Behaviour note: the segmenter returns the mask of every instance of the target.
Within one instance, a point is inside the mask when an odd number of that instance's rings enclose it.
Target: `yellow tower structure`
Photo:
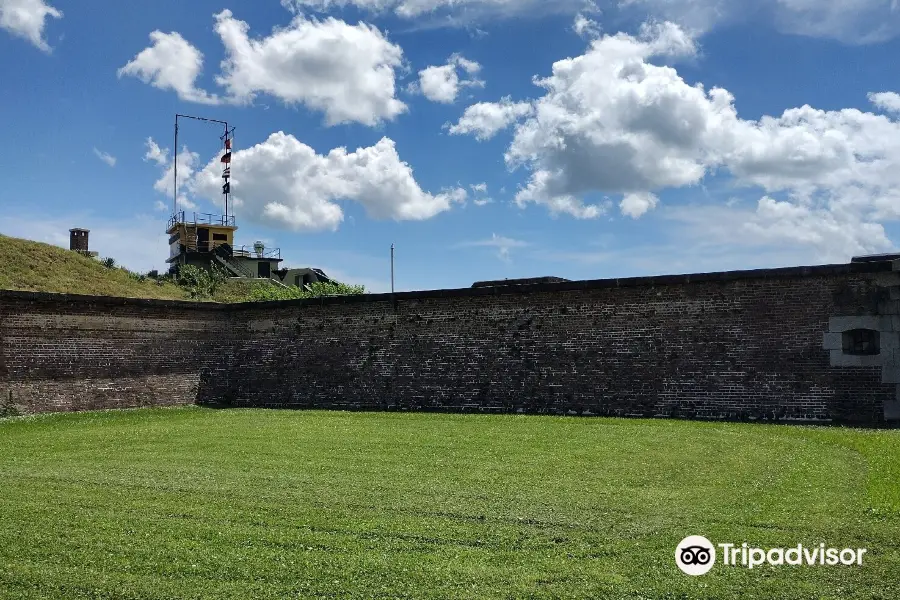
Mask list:
[[[234,215],[228,211],[231,204],[231,170],[234,128],[230,128],[225,121],[177,114],[175,121],[175,148],[178,149],[179,119],[184,118],[207,122],[224,126],[224,134],[220,137],[224,147],[220,162],[222,166],[222,187],[224,215],[181,211],[178,210],[178,166],[176,158],[173,170],[173,186],[175,207],[166,229],[169,239],[170,252],[167,261],[170,266],[170,272],[174,272],[184,265],[192,265],[207,269],[218,266],[234,277],[247,278],[270,278],[280,273],[283,279],[287,271],[279,269],[281,258],[280,249],[267,249],[262,242],[254,243],[252,251],[244,246],[235,247],[234,233],[237,229]]]
[[[176,114],[175,123],[175,150],[176,156],[173,162],[173,194],[175,208],[167,226],[167,233],[169,237],[170,255],[166,262],[170,264],[170,270],[177,270],[178,266],[190,264],[208,268],[215,262],[220,262],[230,271],[240,276],[244,274],[233,265],[228,264],[233,255],[234,233],[237,229],[234,216],[229,214],[229,208],[231,192],[231,169],[233,128],[229,128],[228,122],[212,119]],[[220,160],[223,168],[222,177],[225,214],[221,215],[206,213],[189,213],[177,210],[178,196],[178,142],[180,118],[203,121],[224,126],[224,133],[220,138],[223,143],[223,154]]]

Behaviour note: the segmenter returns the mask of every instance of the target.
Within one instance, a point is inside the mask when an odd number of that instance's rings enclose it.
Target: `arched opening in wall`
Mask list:
[[[880,336],[879,331],[870,329],[854,329],[843,332],[843,353],[849,355],[878,355],[880,352]]]

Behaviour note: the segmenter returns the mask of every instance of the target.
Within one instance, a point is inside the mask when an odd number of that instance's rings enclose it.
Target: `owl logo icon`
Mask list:
[[[714,545],[706,538],[702,536],[693,535],[685,538],[676,546],[675,557],[676,565],[685,573],[692,576],[697,576],[705,574],[712,568],[715,563],[716,555]]]

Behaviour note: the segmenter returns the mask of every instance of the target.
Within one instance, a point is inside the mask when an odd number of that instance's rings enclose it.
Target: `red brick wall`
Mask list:
[[[894,400],[897,386],[882,384],[879,367],[832,367],[822,341],[831,316],[876,314],[887,292],[883,279],[890,275],[890,262],[765,271],[534,285],[510,289],[468,289],[232,306],[0,292],[0,395],[12,392],[14,403],[26,411],[70,410],[200,402],[248,406],[353,409],[471,411],[871,422],[882,421],[884,403]]]
[[[13,405],[21,412],[68,411],[158,405],[190,404],[196,401],[201,370],[220,355],[221,338],[215,331],[227,313],[220,306],[189,303],[8,292],[0,293],[0,402]]]
[[[237,344],[213,396],[236,405],[363,409],[516,412],[538,413],[879,422],[886,402],[894,398],[895,386],[881,384],[879,368],[833,368],[822,342],[831,315],[871,314],[886,291],[867,267],[852,266],[540,285],[504,292],[488,289],[398,294],[395,308],[388,295],[366,300],[338,299],[322,302],[281,303],[235,310],[235,317],[250,324],[254,336]]]

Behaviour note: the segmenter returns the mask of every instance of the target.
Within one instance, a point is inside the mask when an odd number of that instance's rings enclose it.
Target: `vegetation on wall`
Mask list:
[[[213,264],[210,270],[203,269],[193,265],[182,265],[179,269],[175,282],[184,289],[190,299],[208,299],[213,297],[218,290],[228,279],[227,273],[221,268]]]
[[[15,405],[12,400],[12,393],[11,390],[7,396],[0,395],[0,419],[8,417],[13,417],[18,416],[21,414]]]
[[[268,301],[315,298],[319,297],[366,294],[365,287],[361,285],[350,285],[338,282],[315,282],[308,285],[306,289],[298,287],[284,287],[275,285],[257,284],[251,290],[248,300],[253,301]]]

